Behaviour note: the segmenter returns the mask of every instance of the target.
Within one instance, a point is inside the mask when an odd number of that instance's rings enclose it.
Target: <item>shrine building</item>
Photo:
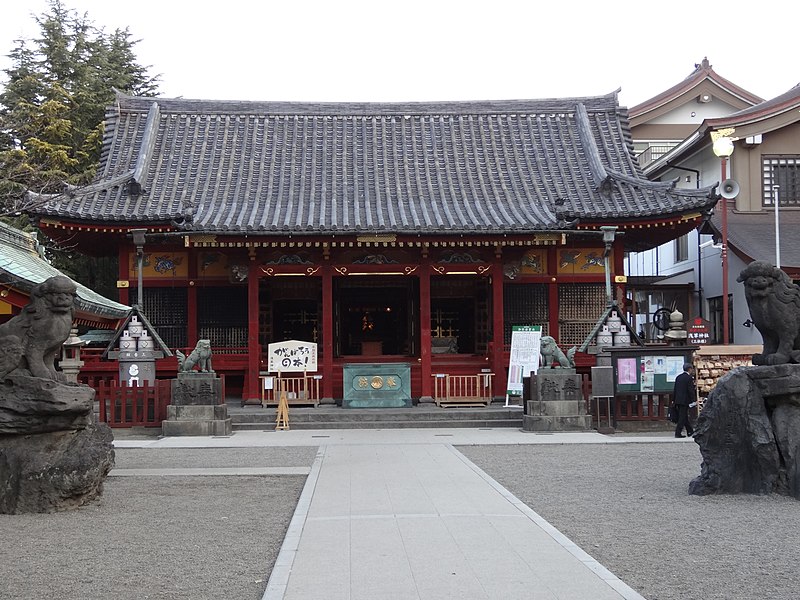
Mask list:
[[[267,344],[287,339],[317,342],[323,403],[343,398],[343,366],[361,363],[408,364],[413,401],[430,401],[435,374],[494,372],[494,397],[505,395],[509,340],[514,325],[539,325],[563,347],[582,346],[609,302],[604,265],[603,225],[617,227],[609,258],[614,299],[624,294],[623,258],[627,251],[649,249],[693,230],[718,200],[711,189],[684,189],[643,178],[633,151],[628,116],[615,93],[596,97],[506,101],[413,103],[308,103],[244,102],[134,97],[118,94],[106,117],[102,158],[93,183],[45,201],[32,214],[46,236],[76,245],[84,254],[119,255],[119,301],[130,306],[138,301],[137,249],[131,231],[139,229],[142,260],[143,311],[169,348],[191,349],[198,339],[211,339],[215,368],[245,399],[258,397]],[[175,376],[175,358],[159,361],[159,376]],[[593,357],[582,354],[578,362],[586,368]]]

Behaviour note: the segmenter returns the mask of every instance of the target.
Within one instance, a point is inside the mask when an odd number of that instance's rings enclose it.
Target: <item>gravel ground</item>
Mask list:
[[[668,444],[467,446],[459,450],[648,600],[706,600],[797,599],[800,586],[800,524],[797,500],[778,496],[688,496],[688,482],[699,473],[701,456],[695,443]],[[103,498],[75,511],[42,515],[0,515],[0,598],[33,600],[260,599],[306,478],[297,476],[139,476],[107,478]],[[116,449],[118,468],[311,466],[317,448],[192,449]]]
[[[162,477],[136,476],[132,477],[108,477],[100,500],[73,511],[38,515],[0,515],[0,598],[19,600],[141,600],[145,599],[238,600],[260,600],[306,478],[301,476],[178,476]],[[254,449],[185,450],[116,449],[116,466],[122,468],[281,466],[311,466],[317,448],[262,448]]]
[[[528,446],[473,446],[457,448],[482,469],[648,600],[794,600],[800,597],[800,518],[800,503],[792,498],[777,496],[689,496],[688,483],[699,474],[702,460],[697,444],[687,443],[651,444]]]

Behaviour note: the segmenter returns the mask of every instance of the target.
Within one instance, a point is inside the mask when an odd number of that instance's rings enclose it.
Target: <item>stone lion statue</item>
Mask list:
[[[558,346],[552,336],[542,336],[540,343],[541,364],[541,368],[575,368],[574,355],[577,349],[576,347],[569,349],[566,355]]]
[[[800,288],[791,281],[786,273],[766,261],[753,261],[740,274],[736,281],[744,284],[746,299],[753,322],[763,338],[763,353],[753,355],[752,360],[755,365],[774,365],[790,363],[800,363]]]
[[[214,372],[211,359],[212,355],[210,340],[206,339],[199,339],[194,350],[186,357],[180,350],[176,350],[176,354],[178,361],[178,368],[179,372],[191,372],[196,367],[202,372]]]
[[[0,326],[0,378],[12,373],[24,374],[64,382],[64,375],[55,369],[55,360],[59,355],[64,341],[68,338],[72,324],[77,290],[73,281],[64,276],[54,276],[34,287],[31,294],[29,304],[22,309],[21,313]]]

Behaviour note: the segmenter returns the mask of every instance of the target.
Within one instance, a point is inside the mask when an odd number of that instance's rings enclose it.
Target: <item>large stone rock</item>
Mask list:
[[[800,473],[798,467],[800,456],[800,365],[782,365],[737,368],[721,378],[707,400],[696,424],[695,440],[699,444],[703,458],[700,475],[690,483],[689,493],[700,495],[722,493],[780,493],[800,499]]]
[[[87,386],[22,375],[9,375],[0,382],[0,434],[31,434],[57,431],[81,429],[89,425],[92,420],[92,413],[95,390]]]
[[[102,492],[104,479],[114,464],[113,436],[109,427],[92,420],[85,428],[25,435],[8,434],[0,436],[0,513],[9,514],[54,512],[78,507],[98,497]]]

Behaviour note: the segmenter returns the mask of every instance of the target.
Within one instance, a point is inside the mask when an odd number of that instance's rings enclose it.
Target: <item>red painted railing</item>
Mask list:
[[[150,427],[161,427],[162,421],[166,419],[166,407],[170,403],[171,393],[171,380],[157,380],[153,386],[146,385],[141,387],[118,386],[115,382],[100,381],[95,385],[96,395],[96,400],[99,404],[99,420],[106,423],[111,427],[131,427],[135,426]]]

